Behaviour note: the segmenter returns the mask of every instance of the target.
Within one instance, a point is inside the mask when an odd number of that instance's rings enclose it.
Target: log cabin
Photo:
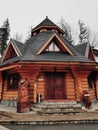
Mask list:
[[[31,32],[31,36],[26,42],[22,43],[11,38],[3,56],[2,57],[0,65],[0,99],[1,101],[12,100],[18,100],[19,92],[19,91],[23,89],[19,89],[19,84],[20,80],[24,79],[28,80],[30,84],[28,94],[29,92],[29,99],[31,103],[36,103],[37,101],[37,95],[40,94],[42,100],[51,101],[61,101],[61,100],[66,102],[68,100],[72,101],[81,102],[81,97],[83,93],[83,91],[88,91],[86,92],[90,93],[90,97],[92,100],[98,98],[98,83],[96,82],[98,78],[96,63],[94,59],[92,51],[89,44],[87,43],[75,46],[73,45],[63,37],[64,33],[64,31],[54,23],[47,17],[41,22],[41,23],[34,28],[33,28]]]

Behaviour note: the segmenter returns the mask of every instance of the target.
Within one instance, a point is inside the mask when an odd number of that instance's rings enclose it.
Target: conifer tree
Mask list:
[[[60,26],[64,32],[64,37],[67,41],[72,42],[73,41],[72,36],[71,28],[67,22],[65,22],[65,21],[61,16]]]
[[[10,27],[8,18],[7,18],[0,29],[0,52],[2,56],[4,52],[4,50],[6,49],[7,43],[8,38],[9,40],[10,31]]]
[[[86,26],[83,21],[79,20],[78,22],[79,26],[79,31],[80,31],[79,35],[79,39],[80,43],[84,43],[89,42],[90,35],[90,31],[89,27]]]

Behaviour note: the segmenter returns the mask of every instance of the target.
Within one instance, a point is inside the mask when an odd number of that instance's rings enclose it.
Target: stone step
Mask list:
[[[82,113],[86,112],[80,109],[77,110],[73,109],[75,110],[71,109],[65,110],[66,109],[61,110],[63,109],[49,109],[43,110],[43,109],[39,111],[36,112],[42,115],[44,115],[55,114],[59,115],[63,114],[61,115],[70,114]]]
[[[17,101],[15,100],[2,100],[0,103],[0,104],[5,106],[8,107],[17,107]]]
[[[38,103],[40,104],[33,104],[33,107],[45,109],[54,109],[58,108],[65,109],[63,108],[67,109],[74,108],[72,109],[77,108],[78,109],[79,108],[80,109],[81,108],[81,104],[76,104],[74,105],[70,104],[71,105],[63,104],[42,104]]]
[[[74,101],[65,100],[67,101],[61,101],[63,100],[59,101],[54,101],[56,100],[52,101],[46,101],[48,100],[41,102],[39,103],[46,104],[50,104],[48,105],[53,104],[62,104],[69,105],[73,105],[77,104],[77,102],[73,100]]]
[[[73,113],[77,113],[82,112],[81,105],[81,104],[74,102],[67,103],[65,102],[40,102],[42,103],[33,104],[32,109],[36,111],[40,114],[48,115],[49,114],[62,114]]]
[[[77,104],[77,102],[75,101],[69,101],[65,102],[67,101],[63,102],[65,101],[61,102],[54,102],[50,101],[52,102],[48,101],[50,102],[46,101],[42,101],[44,102],[41,102],[33,105],[36,107],[43,108],[70,108],[74,107],[72,108],[77,107],[77,108],[82,106],[80,105],[82,104]]]

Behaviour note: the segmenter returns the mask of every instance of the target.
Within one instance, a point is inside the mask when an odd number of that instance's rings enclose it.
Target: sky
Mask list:
[[[67,23],[68,23],[73,26],[78,26],[78,20],[80,19],[85,22],[84,23],[90,27],[90,29],[97,32],[98,30],[98,0],[0,0],[0,27],[6,19],[7,17],[9,20],[11,30],[10,34],[10,38],[14,38],[17,33],[22,36],[22,40],[26,39],[28,34],[28,31],[30,31],[31,26],[34,27],[42,21],[47,15],[48,17],[48,18],[56,24],[58,24],[60,21],[61,17],[63,17]]]

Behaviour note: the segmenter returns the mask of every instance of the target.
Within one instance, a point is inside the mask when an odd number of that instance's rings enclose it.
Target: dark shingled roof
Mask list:
[[[24,51],[24,55],[26,55],[30,53],[31,54],[35,54],[35,56],[38,51],[46,42],[53,34],[53,32],[49,31],[45,32],[38,33],[37,35],[36,35],[27,40],[25,44],[26,47]]]
[[[83,44],[79,44],[74,47],[81,53],[81,54],[85,56],[86,51],[87,47],[87,44],[89,43],[81,43]]]
[[[2,66],[10,63],[14,63],[20,60],[20,57],[15,57],[11,58],[1,63],[0,62],[0,66]]]
[[[74,55],[79,56],[83,55],[74,47],[76,46],[74,46],[63,37],[59,36],[63,42],[69,49],[69,51],[70,49],[73,54],[74,52]]]
[[[37,61],[50,62],[48,61],[55,62],[55,61],[62,62],[84,62],[82,63],[89,62],[93,62],[93,61],[87,58],[80,53],[72,44],[67,41],[62,37],[57,34],[58,36],[69,49],[74,55],[72,55],[62,52],[42,52],[41,54],[37,55],[36,54],[43,46],[49,39],[54,33],[52,31],[49,31],[45,32],[41,32],[34,36],[28,39],[24,44],[15,40],[13,40],[15,45],[15,47],[16,45],[21,52],[22,54],[22,56],[18,57],[11,58],[3,62],[2,62],[0,66],[10,63],[20,61],[28,61],[32,62]]]
[[[41,23],[37,25],[34,29],[38,28],[42,26],[58,26],[56,25],[49,19],[48,18],[47,16]]]
[[[64,31],[55,24],[46,16],[46,18],[39,24],[34,28],[33,27],[32,31],[38,30],[37,29],[45,26],[46,27],[50,27],[59,29],[62,33],[63,32],[64,35]]]
[[[33,55],[27,54],[29,55],[25,55],[20,59],[23,61],[27,60],[28,61],[33,61],[31,62],[36,61],[43,61],[46,62],[44,61],[50,62],[48,61],[56,62],[54,61],[63,62],[94,62],[88,59],[83,56],[73,56],[66,54],[62,52],[44,52],[39,55]]]
[[[35,54],[36,56],[36,54],[41,47],[43,47],[43,46],[50,37],[54,34],[56,34],[51,31],[46,31],[48,32],[42,32],[37,34],[39,35],[36,35],[29,39],[25,44],[25,46],[27,46],[24,51],[24,56],[26,53],[26,55],[30,53],[33,54]],[[74,53],[74,55],[78,56],[76,55],[80,56],[83,54],[79,53],[80,52],[76,50],[78,49],[74,49],[76,48],[70,43],[64,39],[64,38],[57,34],[58,37],[62,40],[66,47],[67,46],[68,47],[70,51]]]
[[[36,54],[39,50],[40,49],[41,49],[46,42],[54,33],[52,31],[48,31],[46,32],[42,32],[37,35],[34,36],[28,40],[25,44],[26,47],[24,51],[24,55],[21,58],[21,60],[34,61],[66,61],[64,62],[68,61],[73,62],[73,61],[78,62],[92,62],[92,61],[83,56],[71,43],[67,43],[69,42],[67,41],[62,37],[57,34],[58,36],[69,49],[70,51],[74,53],[74,56],[66,54],[67,53],[59,52],[43,52],[39,55],[36,55]]]
[[[49,62],[49,61],[54,62],[84,62],[82,63],[88,62],[90,63],[95,62],[85,57],[85,52],[87,48],[87,44],[82,44],[75,46],[74,46],[70,43],[62,36],[57,33],[50,31],[52,30],[48,30],[44,32],[39,32],[35,35],[34,35],[25,42],[24,44],[20,42],[13,39],[12,40],[13,43],[16,48],[17,51],[21,53],[22,54],[16,57],[11,58],[2,62],[0,65],[1,66],[11,63],[14,63],[20,61],[24,61],[28,62],[28,61],[32,62],[36,61]],[[67,47],[69,53],[63,52],[48,52],[42,51],[42,47],[49,41],[52,36],[58,39],[59,41],[59,38],[66,47]],[[34,31],[39,28],[43,26],[49,27],[50,26],[59,30],[59,31],[63,31],[61,29],[50,20],[46,17],[40,24],[33,29]],[[42,53],[38,54],[38,53],[41,49]],[[72,56],[70,53],[70,51],[73,54]],[[59,43],[60,45],[60,42]]]
[[[21,42],[17,41],[13,39],[11,39],[11,40],[15,46],[19,47],[18,48],[21,53],[22,55],[25,48],[25,44],[24,44]]]

